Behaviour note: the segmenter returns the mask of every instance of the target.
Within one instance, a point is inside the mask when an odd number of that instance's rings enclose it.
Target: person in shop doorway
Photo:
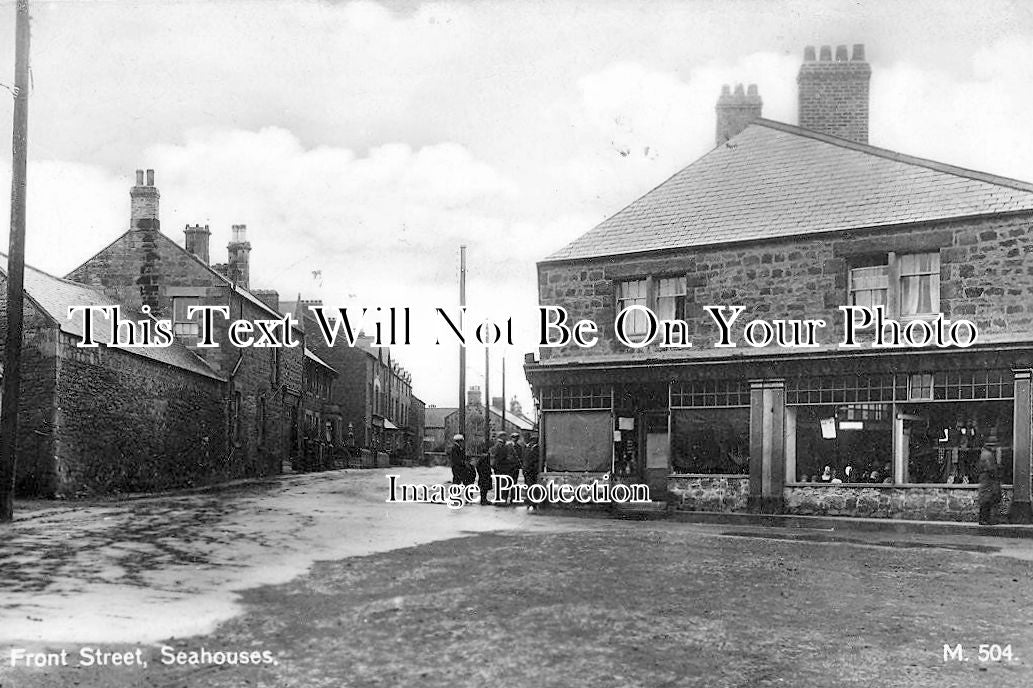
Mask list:
[[[978,461],[979,479],[978,499],[979,503],[979,525],[996,525],[1002,490],[1001,485],[1000,470],[997,457],[997,437],[989,434],[983,442]]]

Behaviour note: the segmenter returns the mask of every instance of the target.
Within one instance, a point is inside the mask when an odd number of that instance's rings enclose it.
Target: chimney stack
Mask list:
[[[197,257],[206,264],[209,264],[210,258],[209,248],[210,246],[210,232],[208,224],[203,226],[200,225],[186,225],[184,232],[185,236],[185,249],[190,253]]]
[[[737,85],[733,94],[728,84],[722,86],[722,92],[717,102],[716,109],[716,145],[720,145],[742,132],[753,120],[761,116],[762,108],[762,102],[755,84],[750,84],[745,92],[741,83]]]
[[[799,127],[848,139],[864,144],[868,143],[869,97],[870,65],[866,62],[864,44],[855,44],[848,60],[847,45],[836,46],[834,61],[831,46],[821,46],[819,53],[820,59],[816,60],[814,46],[807,46],[804,51],[804,61],[797,76],[799,104]]]
[[[231,240],[227,247],[228,251],[227,277],[237,284],[247,289],[249,285],[249,256],[251,249],[251,244],[247,241],[246,225],[241,224],[232,226]]]
[[[146,171],[146,185],[144,181],[144,170],[136,170],[136,185],[130,189],[131,204],[131,219],[130,230],[159,230],[159,202],[160,194],[154,184],[154,170],[150,169]]]
[[[467,396],[467,406],[477,406],[481,404],[481,391],[480,387],[475,385],[469,388]]]

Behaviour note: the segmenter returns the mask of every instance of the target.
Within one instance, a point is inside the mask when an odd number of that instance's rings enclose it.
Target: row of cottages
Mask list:
[[[210,305],[225,307],[233,320],[283,320],[274,291],[257,294],[249,290],[250,245],[244,224],[234,226],[226,264],[210,264],[208,226],[187,226],[183,247],[159,230],[159,194],[152,171],[137,171],[136,185],[130,191],[131,208],[130,229],[62,279],[27,267],[25,274],[25,347],[19,416],[17,490],[19,495],[70,496],[100,492],[148,491],[279,473],[285,460],[305,452],[306,431],[315,436],[319,429],[302,422],[309,409],[318,408],[322,418],[340,425],[340,416],[328,402],[337,371],[303,347],[232,347],[227,336],[229,319],[214,318],[215,347],[199,347],[200,316],[187,316],[189,306]],[[69,316],[69,307],[120,305],[123,320],[170,319],[176,340],[170,348],[111,347],[111,323],[106,318],[95,318],[92,329],[98,348],[82,348],[83,318]],[[303,342],[303,333],[295,328],[292,337]]]
[[[868,145],[869,65],[859,44],[848,58],[846,47],[807,49],[798,75],[799,127],[763,119],[757,88],[724,90],[717,104],[717,141],[711,151],[538,265],[539,303],[566,308],[571,323],[584,318],[600,324],[598,345],[545,348],[527,360],[526,373],[540,404],[544,460],[552,480],[583,480],[610,474],[613,479],[649,483],[652,496],[691,510],[773,512],[974,521],[980,445],[991,436],[1005,473],[1002,515],[1016,522],[1030,522],[1031,424],[1030,376],[1033,365],[1033,185]],[[872,348],[870,330],[860,347],[843,349],[843,305],[881,306],[897,322],[969,319],[980,334],[973,346]],[[749,346],[743,342],[744,325],[755,320],[823,319],[814,347]],[[650,320],[644,309],[632,307],[623,325],[630,347],[617,341],[613,324],[618,313],[631,306],[646,306],[661,319],[684,322],[689,348],[661,347],[648,339]],[[741,306],[744,310],[731,329],[734,348],[715,347],[720,330],[706,306]],[[753,333],[761,344],[766,329],[758,324]],[[911,328],[921,342],[923,322]]]
[[[320,360],[337,372],[341,382],[329,388],[327,401],[332,407],[337,419],[332,425],[313,410],[312,419],[334,443],[344,446],[366,465],[386,466],[393,462],[422,462],[425,415],[425,403],[412,393],[412,374],[393,358],[389,348],[373,346],[373,338],[360,333],[354,346],[346,346],[339,340],[331,348],[320,332],[312,308],[324,306],[321,300],[301,299],[295,301],[281,303],[281,310],[294,316],[302,331],[307,334],[306,343],[312,357]],[[333,311],[327,310],[326,316],[331,319]]]

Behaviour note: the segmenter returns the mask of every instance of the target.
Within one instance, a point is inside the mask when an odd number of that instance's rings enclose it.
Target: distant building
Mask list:
[[[504,409],[503,398],[493,397],[490,411],[490,422],[489,433],[491,437],[503,430],[508,434],[519,432],[526,441],[537,429],[537,423],[523,415],[519,402],[514,398],[508,411]],[[467,417],[466,442],[468,451],[474,453],[483,451],[485,433],[484,422],[485,411],[480,387],[475,385],[470,387],[467,393],[466,413]],[[459,433],[459,411],[457,407],[444,416],[444,436],[447,444],[455,434]]]
[[[421,438],[414,425],[413,411],[412,378],[410,373],[393,359],[390,349],[372,346],[372,338],[360,335],[354,347],[339,339],[332,348],[326,344],[309,307],[323,305],[319,300],[299,300],[280,304],[283,312],[293,314],[305,334],[308,348],[339,374],[330,399],[340,408],[342,420],[341,441],[348,446],[373,452],[403,453],[407,451],[417,453]]]

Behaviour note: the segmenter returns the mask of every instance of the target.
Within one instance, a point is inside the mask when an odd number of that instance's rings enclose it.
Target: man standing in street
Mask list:
[[[466,453],[464,443],[464,436],[461,434],[455,434],[453,440],[453,444],[449,453],[452,472],[452,484],[467,484],[466,475],[468,468],[466,461]]]
[[[506,433],[500,432],[496,435],[496,440],[490,450],[490,464],[492,469],[495,474],[502,474],[509,475],[510,472],[508,447],[506,443]],[[500,497],[496,494],[496,500]]]
[[[485,452],[479,455],[476,466],[477,478],[477,482],[480,494],[480,505],[489,505],[488,494],[493,489],[492,478],[493,473],[492,466],[491,453],[495,447],[487,448]]]
[[[523,471],[525,484],[529,486],[535,484],[538,478],[539,445],[537,439],[532,435],[529,443],[523,451]]]
[[[979,508],[979,525],[996,525],[999,506],[1001,501],[1001,481],[996,449],[997,439],[995,435],[989,435],[984,442],[978,459],[979,481],[979,490],[978,494]]]
[[[524,446],[519,432],[513,432],[510,436],[510,440],[506,446],[508,454],[509,474],[515,486],[519,478],[523,460],[523,454]]]

